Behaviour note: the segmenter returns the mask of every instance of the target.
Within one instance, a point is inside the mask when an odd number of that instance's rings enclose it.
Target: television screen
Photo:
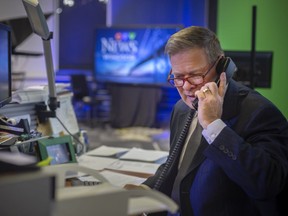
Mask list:
[[[119,28],[121,27],[105,28],[100,28],[96,29],[95,39],[94,58],[95,76],[97,81],[136,84],[167,84],[167,76],[170,69],[170,65],[168,57],[164,52],[165,45],[170,36],[181,28],[178,26],[163,26],[161,27],[138,27],[134,28],[130,27]]]
[[[12,91],[11,90],[11,38],[10,33],[11,35],[10,27],[0,23],[0,107],[1,107],[10,102],[11,98]]]
[[[271,87],[272,67],[273,56],[273,52],[267,51],[257,51],[255,54],[255,67],[253,75],[251,73],[251,52],[249,51],[225,51],[225,55],[231,57],[231,58],[237,66],[237,70],[234,77],[233,77],[236,81],[240,82],[245,85],[250,87],[269,88]],[[251,80],[253,80],[253,84],[252,85]]]

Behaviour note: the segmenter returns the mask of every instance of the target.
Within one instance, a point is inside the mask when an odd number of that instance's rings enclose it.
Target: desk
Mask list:
[[[157,191],[151,190],[127,190],[122,187],[117,186],[110,183],[106,177],[100,174],[108,171],[106,170],[100,172],[81,166],[77,163],[67,163],[42,167],[42,168],[32,172],[30,170],[24,173],[9,174],[5,173],[5,176],[0,176],[0,194],[1,200],[0,204],[1,214],[11,216],[25,215],[62,216],[77,216],[81,215],[90,216],[94,216],[96,212],[102,216],[109,216],[113,215],[124,216],[138,214],[142,212],[155,212],[168,210],[175,213],[177,206],[171,199]],[[65,177],[66,173],[71,173],[71,171],[90,175],[99,180],[101,184],[94,186],[65,187]],[[114,208],[106,207],[110,203]]]
[[[100,146],[100,147],[89,152],[79,157],[78,161],[80,165],[98,171],[103,175],[109,180],[111,184],[122,187],[126,184],[140,184],[147,178],[154,174],[158,168],[166,159],[169,153],[165,151],[147,150],[131,148],[112,147]],[[126,182],[125,181],[125,176],[127,177]],[[135,159],[138,158],[139,160]]]
[[[54,209],[55,199],[55,176],[50,174],[39,172],[41,171],[35,171],[31,172],[16,173],[10,174],[0,175],[0,195],[1,199],[0,206],[1,215],[17,216],[22,215],[32,215],[51,216]]]
[[[127,190],[121,187],[118,187],[109,183],[104,177],[99,176],[100,174],[93,170],[80,166],[77,164],[63,164],[59,165],[55,165],[44,168],[44,172],[52,173],[53,169],[57,175],[57,181],[56,199],[57,209],[54,216],[76,216],[83,215],[84,211],[86,216],[94,216],[96,211],[100,216],[109,216],[114,215],[123,216],[139,214],[142,212],[146,212],[150,213],[160,211],[167,211],[176,212],[177,206],[174,201],[173,201],[165,195],[155,190]],[[97,178],[101,177],[101,181],[102,183],[96,186],[92,186],[64,187],[59,180],[64,181],[61,176],[68,171],[77,171],[77,168],[79,172],[90,173],[92,174]],[[107,207],[107,204],[111,204],[113,208]]]

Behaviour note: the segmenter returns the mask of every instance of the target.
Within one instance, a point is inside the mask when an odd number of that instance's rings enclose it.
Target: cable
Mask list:
[[[67,128],[58,116],[56,114],[56,118],[63,127],[67,132],[70,136],[72,136],[82,147],[81,149],[83,152],[83,148],[84,150],[86,146],[85,143],[81,142],[78,137],[72,134]]]
[[[166,162],[161,173],[154,186],[153,189],[158,190],[159,190],[162,184],[166,178],[170,167],[175,158],[179,153],[182,149],[184,141],[186,137],[187,133],[192,121],[193,117],[195,113],[195,110],[191,110],[185,124],[183,129],[180,134],[179,138],[171,153],[168,157]]]

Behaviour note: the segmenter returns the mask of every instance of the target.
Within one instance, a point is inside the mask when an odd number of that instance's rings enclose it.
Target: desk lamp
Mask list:
[[[51,47],[51,40],[53,36],[53,33],[49,31],[46,19],[40,6],[38,0],[22,0],[25,9],[28,16],[29,21],[31,25],[33,32],[41,37],[43,42],[44,53],[45,59],[47,76],[48,80],[48,86],[49,94],[48,105],[50,110],[47,110],[46,104],[38,104],[36,107],[37,114],[40,122],[44,122],[47,118],[52,117],[56,117],[56,110],[59,106],[59,102],[57,101],[57,97],[55,83],[55,79],[53,63]]]

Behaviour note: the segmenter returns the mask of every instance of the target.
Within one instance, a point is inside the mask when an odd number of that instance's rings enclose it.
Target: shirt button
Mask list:
[[[220,145],[219,148],[222,152],[225,148],[225,146],[224,145]]]

